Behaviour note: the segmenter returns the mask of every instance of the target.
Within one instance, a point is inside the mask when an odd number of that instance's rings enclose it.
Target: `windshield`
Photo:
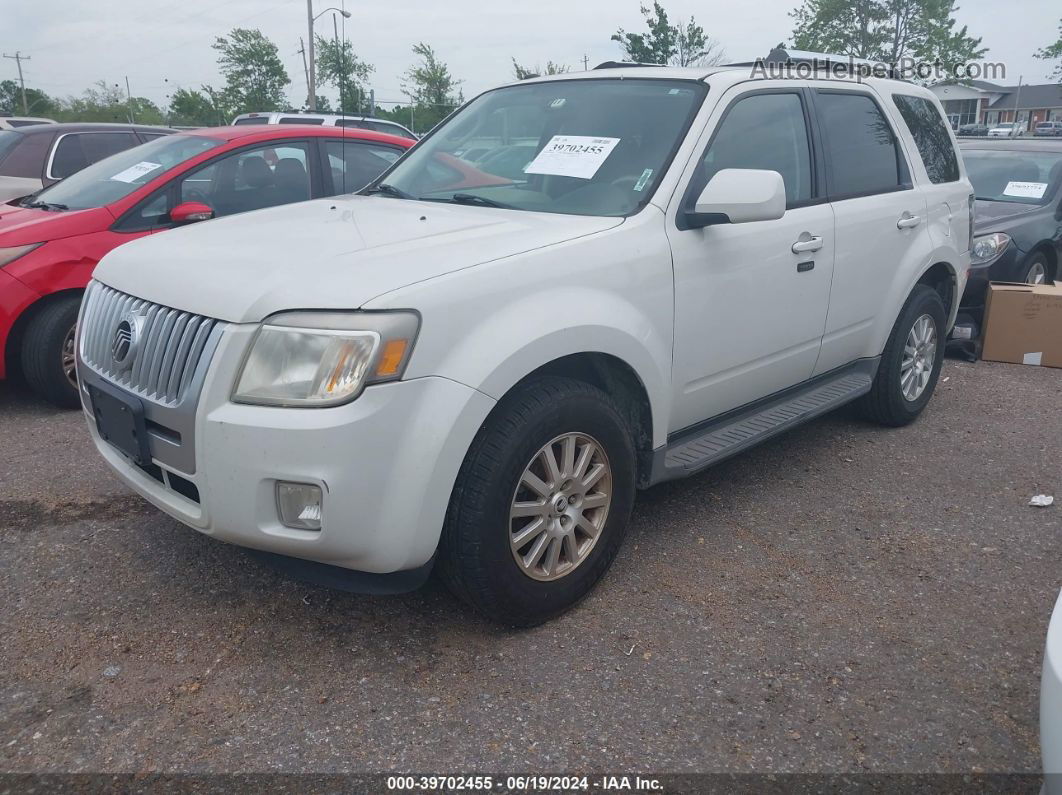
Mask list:
[[[382,196],[402,195],[422,200],[491,205],[522,210],[582,215],[621,216],[633,213],[648,200],[681,141],[707,90],[699,82],[656,79],[585,79],[510,86],[482,94],[433,133],[380,180],[390,188]]]
[[[28,202],[42,202],[71,209],[82,209],[100,207],[123,198],[160,175],[201,153],[221,145],[221,140],[200,136],[168,135],[121,152],[91,165],[27,199]]]
[[[986,200],[1027,204],[1043,204],[1053,195],[1062,179],[1062,152],[1026,150],[967,150],[962,151],[969,178],[974,186],[976,198]]]

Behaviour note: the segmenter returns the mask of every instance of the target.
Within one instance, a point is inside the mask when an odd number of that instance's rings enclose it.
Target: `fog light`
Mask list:
[[[317,485],[277,481],[276,493],[278,513],[281,521],[285,526],[296,529],[317,531],[321,530],[322,506],[322,491]]]

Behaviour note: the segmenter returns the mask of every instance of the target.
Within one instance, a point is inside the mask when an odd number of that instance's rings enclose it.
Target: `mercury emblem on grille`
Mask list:
[[[115,329],[110,351],[113,364],[120,372],[131,368],[135,360],[144,320],[144,316],[134,312],[127,312],[120,319]]]

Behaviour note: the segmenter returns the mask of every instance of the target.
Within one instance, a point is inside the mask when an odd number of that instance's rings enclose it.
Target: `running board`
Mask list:
[[[765,440],[833,410],[860,397],[870,391],[879,361],[875,358],[860,361],[768,398],[744,409],[738,409],[687,433],[682,433],[670,440],[668,446],[654,453],[651,479],[652,483],[688,476],[750,448]]]

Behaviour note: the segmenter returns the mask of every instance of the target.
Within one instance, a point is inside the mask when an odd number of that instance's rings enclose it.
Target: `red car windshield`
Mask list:
[[[162,174],[204,152],[222,145],[223,141],[203,136],[167,135],[99,161],[26,199],[25,204],[38,202],[71,210],[101,207],[123,198]]]

